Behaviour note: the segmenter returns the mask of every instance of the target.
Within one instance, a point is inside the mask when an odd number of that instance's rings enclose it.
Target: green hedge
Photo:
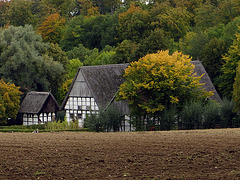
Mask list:
[[[20,125],[4,126],[0,126],[0,132],[32,132],[37,130],[38,128],[39,132],[52,132],[69,131],[78,131],[76,132],[83,131],[87,131],[87,129],[85,128],[79,128],[76,121],[74,124],[73,122],[69,124],[65,121],[61,122],[60,121],[58,122],[54,122],[45,124],[35,125],[26,125],[28,126]]]

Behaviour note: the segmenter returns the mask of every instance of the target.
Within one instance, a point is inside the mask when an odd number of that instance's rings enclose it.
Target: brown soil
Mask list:
[[[71,132],[51,133],[0,133],[0,179],[94,179],[240,179],[240,129],[225,129],[223,130],[208,130],[186,131],[154,132],[131,132],[107,133]]]

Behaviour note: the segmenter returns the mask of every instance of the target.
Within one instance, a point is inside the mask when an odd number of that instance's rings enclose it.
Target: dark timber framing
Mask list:
[[[57,102],[51,93],[47,92],[28,92],[23,101],[20,107],[19,112],[20,121],[22,121],[22,124],[25,125],[41,124],[49,122],[56,120],[55,119],[56,114],[59,109],[59,106]]]

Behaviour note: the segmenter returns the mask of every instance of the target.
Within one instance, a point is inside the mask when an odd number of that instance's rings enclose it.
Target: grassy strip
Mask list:
[[[72,121],[69,125],[67,121],[62,121],[64,122],[55,122],[44,124],[37,125],[25,126],[21,125],[5,126],[0,126],[0,132],[33,132],[37,130],[37,128],[39,132],[53,132],[70,131],[78,132],[83,131],[87,131],[87,129],[85,128],[79,128],[78,126],[78,122],[73,123]]]
[[[39,130],[39,133],[46,132],[61,132],[65,131],[72,132],[80,132],[89,131],[85,128],[81,129],[63,129],[65,130],[61,129],[52,129],[54,130],[47,129],[43,129]],[[8,133],[17,132],[31,133],[35,130],[31,129],[20,129],[4,128],[5,129],[0,129],[0,132]]]

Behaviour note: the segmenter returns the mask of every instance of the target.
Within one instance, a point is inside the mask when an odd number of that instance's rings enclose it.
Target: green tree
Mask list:
[[[76,0],[75,4],[75,8],[76,10],[74,14],[75,15],[79,15],[86,16],[90,15],[88,13],[88,10],[94,7],[92,1],[90,0]]]
[[[128,100],[132,112],[136,112],[141,115],[147,114],[154,115],[161,113],[164,109],[174,105],[182,106],[186,102],[195,99],[195,100],[205,98],[210,96],[213,94],[200,89],[201,85],[199,81],[201,77],[195,77],[193,73],[194,67],[195,66],[190,63],[191,59],[187,56],[179,52],[172,53],[174,54],[170,56],[168,51],[160,51],[155,54],[149,54],[142,58],[138,61],[132,62],[130,66],[126,69],[124,74],[125,80],[121,86],[118,95],[118,99]]]
[[[20,98],[21,92],[19,91],[19,87],[17,87],[13,84],[7,83],[6,84],[2,78],[0,81],[0,125],[2,125],[6,124],[8,118],[16,118],[20,105]]]
[[[106,15],[101,23],[102,24],[99,24],[101,31],[101,43],[100,41],[101,49],[108,45],[113,46],[117,46],[118,41],[119,43],[117,27],[118,27],[118,14],[115,14],[111,15]]]
[[[115,51],[105,51],[101,53],[92,63],[92,65],[102,65],[109,64],[113,64],[113,58],[116,53]]]
[[[69,63],[70,63],[66,53],[63,51],[61,49],[58,45],[59,44],[55,44],[51,43],[49,48],[47,50],[43,56],[44,58],[49,59],[49,60],[52,64],[54,68],[55,65],[57,68],[58,64],[59,64],[63,66],[63,72],[57,75],[55,71],[49,71],[49,74],[53,74],[51,76],[49,75],[48,79],[50,82],[49,88],[50,88],[52,93],[58,101],[60,103],[61,103],[63,99],[61,97],[59,93],[59,87],[63,86],[62,85],[62,83],[64,83],[68,77],[68,74],[67,76],[69,69],[68,71]],[[48,64],[48,63],[49,62],[45,63]],[[55,72],[54,73],[54,74],[51,73]],[[51,62],[52,61],[54,62]],[[51,67],[51,64],[50,65]]]
[[[61,63],[66,71],[67,71],[68,63],[69,65],[69,60],[67,55],[66,52],[65,52],[60,48],[58,44],[51,43],[45,54],[48,56],[53,58],[53,60]]]
[[[225,23],[225,24],[234,20],[234,18],[239,16],[240,14],[240,4],[239,0],[224,0],[219,3],[218,10],[219,21]]]
[[[93,16],[89,17],[77,16],[67,23],[66,27],[63,33],[63,37],[60,42],[60,46],[66,51],[69,51],[76,47],[80,44],[83,44],[83,46],[89,49],[92,49],[97,48],[101,50],[102,49],[107,45],[115,46],[117,43],[116,37],[117,35],[116,27],[117,25],[117,18],[114,16],[108,16],[100,15],[98,16]]]
[[[118,64],[121,63],[126,63],[131,62],[138,59],[133,58],[135,57],[135,53],[139,46],[139,44],[137,44],[129,40],[125,40],[121,42],[116,49],[116,53],[113,58],[113,61]]]
[[[73,79],[77,72],[79,68],[79,67],[83,66],[83,63],[78,59],[71,59],[69,64],[68,67],[68,71],[67,75],[68,79]]]
[[[112,106],[109,106],[106,110],[102,110],[98,113],[100,114],[91,114],[86,118],[84,126],[86,126],[90,131],[94,131],[98,132],[103,131],[113,131],[115,132],[120,130],[123,119],[121,114],[117,109]]]
[[[215,82],[216,78],[218,78],[221,73],[221,68],[223,63],[222,58],[222,57],[227,51],[225,42],[221,39],[213,38],[205,45],[202,51],[202,56],[201,54],[202,59],[201,60],[207,72],[211,79]]]
[[[168,32],[171,36],[173,38],[176,40],[179,40],[179,38],[183,37],[189,29],[190,25],[190,21],[192,17],[192,15],[185,9],[187,8],[176,7],[178,8],[170,8],[166,11],[164,13],[161,11],[160,10],[159,14],[152,16],[152,19],[154,19],[151,23],[151,25],[153,29],[157,28],[161,28],[162,29],[166,32]]]
[[[122,1],[120,0],[92,0],[94,4],[97,4],[95,5],[99,8],[100,14],[106,14],[110,13],[113,14],[116,9],[122,4]]]
[[[10,22],[11,25],[16,26],[24,26],[26,24],[32,24],[33,22],[33,17],[31,9],[32,7],[32,1],[20,0],[11,0],[10,2],[10,6],[8,11],[7,12],[7,17]]]
[[[3,27],[7,25],[8,23],[7,16],[7,12],[9,8],[10,3],[7,1],[0,1],[0,27]]]
[[[90,56],[92,52],[93,51],[85,47],[81,44],[80,44],[76,47],[75,47],[71,50],[67,52],[68,58],[71,59],[78,59],[81,61],[79,62],[84,62],[85,56],[87,56],[85,55]]]
[[[180,7],[184,7],[188,9],[186,10],[192,14],[194,14],[195,9],[200,7],[203,2],[203,0],[177,0],[176,5],[176,6]]]
[[[222,94],[228,98],[231,99],[232,97],[232,93],[233,89],[234,79],[236,75],[236,69],[238,65],[238,63],[240,59],[240,33],[236,34],[236,36],[238,38],[233,41],[233,45],[229,48],[228,52],[223,58],[224,63],[221,70],[223,74],[220,76],[219,81],[219,88]]]
[[[236,71],[236,76],[234,80],[233,89],[233,99],[235,103],[235,107],[234,110],[236,111],[240,111],[240,62],[238,62],[238,65]]]
[[[83,63],[78,59],[71,59],[68,64],[67,67],[67,71],[66,78],[63,79],[64,81],[58,89],[57,93],[58,97],[58,101],[60,102],[64,102],[63,101],[69,89],[74,77],[75,77],[76,74],[79,68],[79,67],[83,66]]]
[[[84,59],[84,63],[83,61],[84,66],[88,66],[92,65],[92,64],[100,54],[98,49],[96,48],[94,48],[91,53],[90,55],[86,55]]]
[[[184,38],[179,41],[180,50],[185,54],[187,54],[191,56],[193,60],[200,59],[201,61],[202,57],[202,52],[203,48],[209,41],[208,36],[205,32],[201,31],[197,31],[199,32],[188,32]]]
[[[75,0],[42,0],[40,1],[41,5],[47,14],[48,15],[56,13],[60,13],[61,16],[65,18],[68,18],[72,16],[72,12],[74,12],[75,6]]]
[[[135,3],[131,3],[130,8],[125,12],[119,14],[119,24],[118,29],[119,37],[123,40],[130,40],[134,42],[139,42],[145,37],[149,36],[150,16],[150,14],[146,11],[142,10],[142,8],[138,6],[135,5]]]
[[[61,77],[64,72],[63,64],[57,61],[54,61],[53,56],[52,57],[47,54],[47,50],[49,49],[49,44],[44,43],[40,35],[36,33],[30,25],[27,25],[23,27],[15,27],[11,26],[7,29],[3,30],[0,30],[0,77],[6,81],[11,82],[21,87],[20,90],[24,92],[31,90],[42,91],[51,91],[52,84],[62,81],[59,77]]]
[[[221,38],[223,39],[223,37],[224,37],[226,33],[226,29],[225,25],[221,23],[222,24],[219,24],[215,26],[208,28],[206,31],[207,34],[209,39],[215,38],[219,38],[217,39]]]
[[[240,23],[240,16],[238,17],[237,17],[232,21],[227,24],[225,30],[223,37],[223,38],[226,43],[227,47],[229,47],[233,44],[233,40],[236,39],[236,33],[240,33],[239,29]]]
[[[217,7],[215,6],[208,0],[198,8],[195,9],[195,12],[196,14],[194,18],[197,27],[199,27],[205,29],[213,26],[219,23],[217,20],[218,15],[217,14]]]
[[[62,38],[60,42],[60,46],[64,51],[68,51],[73,49],[73,48],[78,46],[78,44],[83,44],[82,40],[82,36],[84,36],[84,29],[80,26],[83,24],[84,18],[83,16],[77,16],[71,20],[66,24],[66,28],[64,30]]]
[[[167,34],[169,33],[163,32],[165,31],[159,28],[157,28],[153,30],[155,31],[151,31],[150,35],[142,40],[142,41],[135,53],[135,56],[138,60],[139,58],[151,53],[155,53],[160,50],[165,50],[170,49],[171,39],[170,35]]]

